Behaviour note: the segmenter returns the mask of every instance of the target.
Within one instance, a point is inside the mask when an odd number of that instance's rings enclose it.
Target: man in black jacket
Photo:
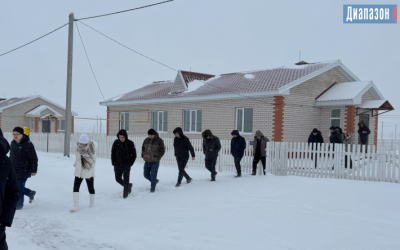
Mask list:
[[[20,127],[15,127],[13,131],[13,141],[11,142],[10,159],[11,161],[17,176],[20,193],[19,197],[19,201],[17,206],[17,210],[21,210],[24,205],[24,195],[29,196],[29,203],[33,202],[36,192],[25,187],[26,182],[28,178],[36,175],[38,168],[38,160],[34,145],[31,142],[28,136],[24,134],[24,130]]]
[[[338,127],[331,126],[330,129],[330,134],[331,132],[330,139],[330,143],[335,144],[342,144],[343,142],[343,137]],[[333,151],[334,149],[334,144],[333,146]]]
[[[175,156],[177,161],[179,173],[177,182],[176,187],[179,187],[184,176],[186,179],[188,184],[192,182],[194,180],[186,173],[185,168],[187,163],[189,159],[189,151],[192,157],[192,160],[195,160],[195,153],[192,145],[190,141],[183,133],[182,128],[178,127],[173,131],[173,132],[175,136],[174,141],[174,146]]]
[[[205,166],[211,173],[211,181],[215,181],[215,176],[216,178],[217,173],[215,169],[216,163],[221,146],[219,138],[215,136],[212,134],[211,130],[206,130],[202,132],[203,142],[203,152],[205,155]]]
[[[122,129],[118,132],[117,137],[118,139],[115,140],[112,147],[111,158],[112,164],[114,168],[116,182],[123,186],[123,197],[124,199],[128,197],[132,190],[132,183],[130,183],[130,172],[131,168],[135,161],[137,156],[135,146],[133,141],[129,140],[126,130]]]
[[[0,250],[7,250],[8,248],[6,241],[5,231],[5,227],[11,227],[13,220],[16,208],[19,198],[19,191],[18,184],[15,172],[13,168],[10,160],[7,156],[10,149],[10,146],[6,139],[3,136],[2,130],[0,128],[0,169],[1,167],[0,176],[0,189],[1,193],[0,204]]]
[[[314,148],[314,143],[317,144],[325,143],[324,142],[321,132],[316,128],[315,127],[309,137],[308,142],[309,146],[311,146],[311,150],[315,149]],[[311,154],[311,159],[312,161],[315,156],[315,168],[317,168],[317,154]]]
[[[234,163],[237,171],[237,175],[234,177],[241,177],[241,167],[240,163],[242,158],[243,158],[244,152],[246,148],[246,143],[245,139],[241,136],[240,135],[238,130],[233,130],[231,133],[232,137],[233,137],[231,141],[231,154],[234,158]]]
[[[367,145],[368,143],[368,137],[371,132],[369,128],[365,123],[363,120],[358,123],[359,128],[358,131],[358,132],[360,139],[360,144],[363,145]]]

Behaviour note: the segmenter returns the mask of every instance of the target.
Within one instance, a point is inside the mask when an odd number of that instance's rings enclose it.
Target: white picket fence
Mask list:
[[[400,144],[382,141],[377,149],[373,146],[368,146],[336,144],[334,148],[332,144],[314,144],[312,148],[307,143],[295,142],[271,142],[267,144],[266,168],[269,173],[282,176],[291,175],[315,178],[331,178],[355,180],[389,182],[400,183],[399,158]],[[63,153],[64,141],[64,134],[50,134],[34,133],[29,136],[38,151],[57,153]],[[97,153],[97,157],[110,159],[112,145],[116,137],[102,134],[88,134],[91,140],[98,142],[99,147]],[[217,165],[218,171],[236,171],[230,151],[230,140],[221,140],[222,148],[218,158]],[[190,139],[195,151],[196,157],[195,161],[189,160],[188,167],[204,168],[204,155],[202,151],[202,139]],[[162,157],[161,164],[176,166],[176,160],[174,156],[173,138],[163,138],[167,153]],[[252,173],[253,147],[247,142],[245,154],[241,162],[243,173]],[[137,161],[142,162],[141,156],[141,146],[146,136],[130,136],[129,138],[135,143],[138,156]],[[76,133],[71,135],[70,154],[75,154],[77,144],[80,134]],[[12,133],[4,133],[5,137],[8,141],[12,141]],[[261,162],[258,166],[258,174],[262,174]],[[352,161],[352,167],[350,170],[350,161]],[[318,164],[316,168],[315,160]],[[347,169],[345,162],[347,160]]]

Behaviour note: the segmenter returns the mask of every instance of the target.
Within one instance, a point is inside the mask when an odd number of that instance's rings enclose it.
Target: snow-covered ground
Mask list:
[[[159,173],[160,182],[154,194],[149,193],[150,183],[142,177],[142,164],[135,164],[132,169],[131,180],[134,186],[132,195],[127,200],[122,199],[122,189],[114,180],[114,175],[110,160],[98,159],[95,182],[96,196],[95,208],[89,209],[89,198],[86,183],[82,183],[81,192],[81,211],[72,215],[69,211],[72,207],[73,159],[64,158],[59,154],[39,153],[39,175],[27,181],[27,186],[37,191],[37,195],[33,204],[25,203],[24,209],[16,213],[13,227],[7,229],[7,239],[10,249],[26,250],[45,249],[86,249],[90,250],[109,249],[117,250],[134,249],[144,250],[169,249],[208,249],[228,250],[241,249],[289,249],[293,250],[364,249],[400,250],[400,184],[355,181],[331,179],[316,179],[290,176],[280,177],[271,175],[263,176],[245,176],[239,179],[233,178],[234,173],[224,172],[218,174],[216,183],[209,182],[209,172],[203,169],[187,169],[195,182],[176,188],[177,167],[160,166]]]

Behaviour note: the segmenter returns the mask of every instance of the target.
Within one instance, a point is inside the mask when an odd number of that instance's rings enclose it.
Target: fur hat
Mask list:
[[[24,132],[23,128],[19,127],[15,127],[13,130],[13,132],[17,132],[21,134],[22,136],[24,133]]]
[[[312,132],[313,133],[318,133],[319,132],[317,128],[314,128]]]
[[[89,138],[87,134],[81,134],[79,138],[79,143],[84,144],[88,144],[89,142]]]

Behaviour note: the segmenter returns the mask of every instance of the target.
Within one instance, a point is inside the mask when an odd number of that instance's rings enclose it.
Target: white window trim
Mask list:
[[[332,125],[332,120],[339,120],[339,127],[340,125],[341,115],[341,110],[340,108],[331,108],[330,111],[330,126],[332,126],[331,123]],[[340,113],[339,117],[332,117],[332,110],[336,110],[338,109],[340,112]]]
[[[119,129],[122,130],[120,129],[124,129],[128,132],[129,132],[129,125],[128,127],[128,128],[125,128],[126,118],[126,114],[128,113],[129,115],[129,112],[121,112],[119,114],[119,120],[120,118],[119,125]],[[124,114],[124,118],[122,121],[121,117],[121,114]],[[129,124],[129,120],[128,119],[128,124]],[[123,123],[123,128],[122,126]]]
[[[64,130],[59,128],[61,127],[61,121],[65,121],[65,119],[58,119],[57,124],[57,131],[64,132],[65,132],[65,128]]]
[[[166,133],[168,132],[163,130],[164,120],[164,112],[166,111],[152,111],[157,114],[157,127],[159,127],[155,130],[159,133]],[[160,124],[159,115],[161,112],[162,114],[162,121]],[[161,130],[159,129],[160,127],[161,125]],[[152,122],[153,124],[153,121]]]
[[[201,132],[197,132],[197,121],[198,111],[200,110],[183,110],[185,111],[189,111],[189,131],[184,131],[185,133],[190,134],[201,134]],[[195,111],[195,127],[194,132],[192,129],[192,111]],[[185,121],[186,120],[182,121],[185,122]]]
[[[246,134],[242,131],[244,131],[244,109],[246,108],[236,108],[235,124],[235,129],[239,131],[239,133]],[[241,110],[242,110],[242,130],[241,132],[238,128],[238,111]]]

